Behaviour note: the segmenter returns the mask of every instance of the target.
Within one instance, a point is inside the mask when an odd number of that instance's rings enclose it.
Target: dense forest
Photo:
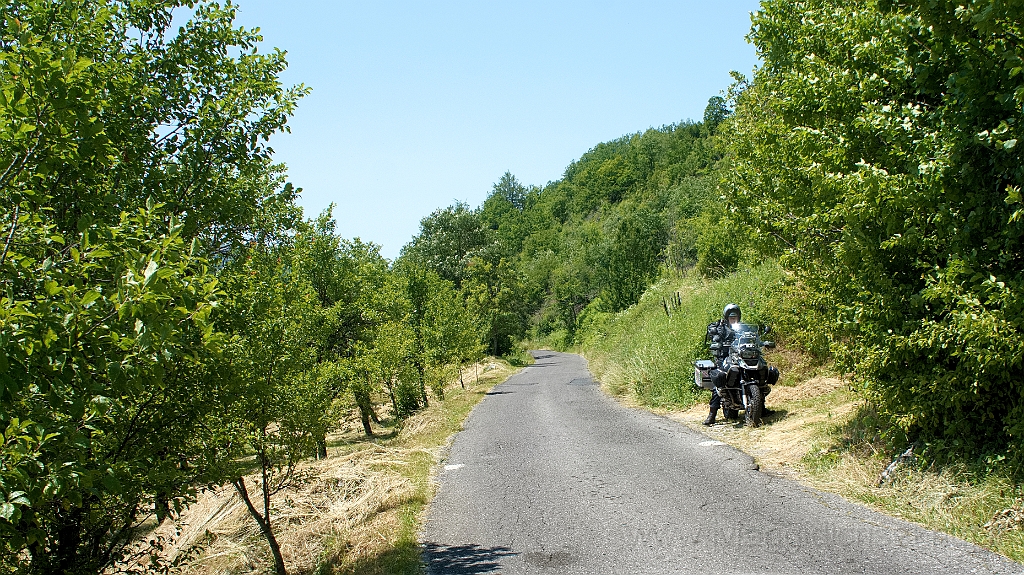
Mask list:
[[[284,167],[274,163],[267,139],[282,130],[307,89],[280,85],[283,52],[259,53],[259,34],[236,27],[232,7],[199,2],[188,25],[171,34],[173,2],[25,0],[0,8],[0,573],[98,573],[129,558],[135,526],[186,505],[203,485],[232,484],[274,551],[270,496],[301,459],[325,455],[326,438],[349,412],[357,415],[368,435],[379,418],[400,419],[443,397],[443,384],[481,354],[514,355],[525,337],[565,349],[584,340],[601,318],[628,308],[665,274],[727,275],[745,263],[777,259],[787,272],[772,313],[783,339],[848,372],[882,417],[882,430],[895,446],[926,442],[935,457],[997,455],[1018,468],[1024,463],[1024,334],[1020,131],[1024,116],[1024,5],[993,0],[970,3],[765,0],[749,34],[763,64],[709,101],[702,119],[650,129],[597,145],[546,186],[528,186],[506,172],[478,208],[458,203],[430,214],[394,263],[383,259],[377,246],[343,238],[329,212],[311,218],[301,213]]]
[[[709,119],[702,123],[686,122],[623,137],[594,147],[566,169],[564,177],[541,188],[525,186],[509,173],[504,174],[483,204],[475,210],[461,203],[436,211],[421,222],[421,231],[403,250],[398,262],[411,261],[427,268],[462,289],[483,322],[486,343],[493,354],[504,354],[526,335],[551,339],[557,345],[568,345],[589,311],[612,312],[634,305],[667,264],[679,270],[695,266],[706,274],[720,274],[736,266],[740,249],[721,232],[725,207],[715,196],[718,161],[710,133],[727,112],[723,98],[714,97],[708,107]]]

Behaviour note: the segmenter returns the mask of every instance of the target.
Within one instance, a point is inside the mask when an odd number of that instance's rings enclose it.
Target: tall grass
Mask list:
[[[728,302],[739,303],[746,323],[774,322],[781,332],[773,336],[786,344],[770,354],[770,361],[782,370],[782,383],[795,391],[774,397],[779,416],[756,429],[727,427],[708,429],[704,432],[752,453],[772,454],[761,464],[795,474],[817,488],[837,493],[885,512],[966,539],[1018,561],[1024,560],[1024,488],[997,461],[986,465],[984,461],[935,465],[925,456],[914,466],[900,467],[891,483],[877,486],[879,475],[895,455],[882,438],[882,421],[869,403],[846,386],[822,385],[831,373],[828,358],[828,332],[821,330],[823,311],[814,307],[815,297],[799,285],[787,284],[785,274],[776,262],[766,262],[718,279],[704,279],[694,274],[662,278],[635,306],[616,314],[586,312],[578,335],[579,349],[590,361],[590,369],[611,392],[650,406],[669,407],[681,413],[710,395],[693,384],[693,360],[708,358],[704,339],[706,324],[717,319]]]
[[[692,361],[709,358],[704,340],[707,324],[719,318],[725,305],[735,302],[741,306],[745,323],[761,323],[768,300],[775,294],[783,279],[783,273],[777,262],[768,262],[740,270],[722,279],[706,280],[693,273],[664,278],[649,289],[637,304],[617,314],[589,312],[577,337],[581,352],[589,359],[591,371],[615,394],[635,396],[643,404],[686,408],[709,397],[707,392],[694,387]]]

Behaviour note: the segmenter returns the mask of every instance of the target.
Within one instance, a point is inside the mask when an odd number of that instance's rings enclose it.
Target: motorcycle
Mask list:
[[[720,369],[727,375],[718,390],[726,419],[735,417],[739,410],[744,410],[746,425],[753,427],[760,426],[764,409],[764,401],[778,377],[778,371],[770,368],[762,353],[763,348],[771,349],[775,347],[774,342],[761,340],[761,336],[770,333],[770,328],[762,329],[756,326],[740,323],[733,330],[734,336],[726,351]],[[694,363],[696,385],[711,390],[715,389],[711,371],[718,367],[712,360],[699,360]],[[722,344],[716,342],[711,344],[710,349],[716,356],[722,353]]]

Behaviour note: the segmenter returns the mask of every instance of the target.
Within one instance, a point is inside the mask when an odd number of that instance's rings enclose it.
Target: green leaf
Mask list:
[[[2,518],[12,522],[20,518],[20,512],[14,504],[10,503],[2,503],[0,506],[0,518]]]
[[[104,488],[110,493],[121,493],[121,485],[119,481],[112,475],[104,475],[101,481]]]
[[[1009,150],[1014,148],[1017,143],[1017,139],[1010,139],[1003,142],[1003,148]]]
[[[1010,205],[1019,203],[1022,201],[1020,188],[1017,186],[1008,186],[1006,192],[1007,190],[1007,196],[1004,200],[1006,204]]]
[[[44,289],[48,295],[53,296],[60,292],[60,286],[56,281],[52,280],[46,280],[44,283]]]
[[[154,260],[150,260],[149,263],[144,271],[144,285],[148,285],[153,277],[158,268],[157,264]]]
[[[101,294],[96,290],[90,290],[85,293],[80,301],[80,305],[84,308],[87,308],[100,297]]]

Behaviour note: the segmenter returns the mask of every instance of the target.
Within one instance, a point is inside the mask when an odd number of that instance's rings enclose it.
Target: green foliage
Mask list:
[[[720,276],[735,269],[748,252],[744,235],[727,226],[716,186],[721,153],[712,137],[715,126],[688,122],[640,132],[598,145],[567,167],[563,178],[542,188],[525,186],[506,171],[481,207],[475,211],[460,203],[435,213],[422,221],[420,234],[404,249],[400,261],[414,262],[456,284],[482,328],[483,341],[493,354],[507,353],[515,340],[529,334],[545,339],[555,332],[562,347],[573,344],[584,312],[598,301],[605,311],[619,311],[635,304],[666,267],[679,272],[696,265],[707,275]],[[708,121],[717,125],[731,113],[727,100],[717,96],[708,103]]]
[[[530,302],[528,297],[526,279],[509,261],[502,259],[495,263],[478,258],[471,261],[470,270],[471,276],[464,289],[468,310],[477,318],[482,328],[484,342],[492,355],[503,355],[512,349],[514,343],[525,335]]]
[[[681,285],[662,280],[647,291],[636,306],[616,314],[598,311],[599,304],[587,308],[581,316],[578,338],[595,374],[616,393],[630,394],[646,404],[688,406],[707,397],[693,382],[693,360],[709,358],[704,340],[707,324],[718,319],[727,303],[740,303],[746,322],[759,323],[770,321],[765,311],[775,297],[783,278],[782,270],[773,262],[759,266],[735,272],[721,279],[707,280],[690,271],[683,277]],[[666,313],[665,302],[669,302],[670,312]]]
[[[257,32],[234,27],[235,6],[213,3],[88,0],[58,3],[24,0],[0,8],[0,572],[93,573],[118,570],[133,559],[126,549],[148,518],[162,519],[190,501],[199,487],[233,482],[270,545],[279,574],[285,570],[270,524],[272,494],[302,457],[326,455],[326,438],[355,402],[365,419],[376,419],[374,404],[388,392],[399,418],[425,404],[424,371],[437,381],[480,351],[478,329],[454,285],[433,274],[422,293],[408,289],[374,245],[339,239],[329,211],[304,223],[282,166],[273,164],[267,138],[283,129],[305,87],[283,88],[276,77],[286,66],[283,51],[259,54]],[[458,207],[436,216],[419,250],[461,282],[471,254],[487,246],[492,233],[474,212]],[[263,503],[249,498],[246,475],[256,469]],[[170,28],[178,8],[192,16],[180,29]],[[520,210],[523,199],[511,181],[506,196]],[[444,242],[472,239],[453,248]]]
[[[659,257],[665,242],[664,226],[657,216],[646,210],[639,209],[629,213],[619,222],[608,251],[604,269],[605,276],[603,298],[614,310],[623,309],[636,302],[659,273]]]
[[[1018,189],[1024,176],[1018,143],[1024,107],[1022,23],[1024,8],[1015,3],[981,2],[960,6],[945,2],[870,2],[862,6],[827,0],[806,3],[765,1],[750,34],[764,62],[749,86],[738,86],[736,112],[727,122],[731,152],[736,158],[729,197],[738,220],[757,227],[772,243],[766,251],[782,250],[803,291],[814,294],[816,310],[832,309],[824,326],[835,336],[840,359],[861,378],[866,391],[906,437],[957,441],[960,451],[1009,447],[1018,457],[1024,410],[1019,401],[1024,361],[1022,290],[1024,283]]]
[[[402,257],[435,272],[441,277],[460,287],[467,276],[466,269],[469,259],[479,250],[490,244],[491,236],[477,213],[464,204],[460,202],[453,206],[438,210],[420,222],[421,231],[411,243],[403,248]]]
[[[22,213],[10,229],[2,261],[4,295],[0,297],[0,421],[5,430],[0,472],[0,525],[2,562],[15,566],[29,561],[33,569],[93,572],[118,558],[144,508],[159,503],[177,505],[195,483],[208,479],[202,448],[203,435],[194,429],[210,412],[224,390],[212,385],[206,362],[217,355],[222,341],[208,320],[218,298],[216,280],[180,234],[182,226],[174,217],[165,219],[160,205],[123,217],[113,225],[86,224],[80,233],[65,236],[49,221],[50,210]]]
[[[232,482],[270,546],[278,575],[284,575],[283,559],[271,526],[271,495],[289,480],[296,464],[312,453],[324,430],[323,415],[331,401],[327,397],[334,370],[317,365],[318,343],[324,341],[325,326],[317,292],[291,260],[288,248],[268,249],[257,245],[246,252],[244,261],[222,274],[225,287],[231,295],[219,317],[221,329],[233,335],[227,365],[220,367],[225,378],[236,383],[238,396],[224,407],[216,427],[223,435],[215,455],[221,476]],[[263,505],[261,509],[251,501],[245,476],[250,471],[249,454],[254,458]]]
[[[260,36],[233,26],[234,8],[210,3],[191,4],[192,18],[177,35],[170,29],[175,3],[85,1],[77,2],[13,2],[0,7],[0,340],[0,428],[5,430],[0,446],[0,565],[30,572],[94,573],[120,561],[137,525],[155,511],[159,518],[190,499],[196,486],[220,480],[209,452],[220,436],[211,419],[238,391],[217,367],[228,338],[212,322],[224,294],[218,286],[219,271],[242,243],[274,239],[295,220],[294,188],[283,183],[281,168],[271,164],[267,138],[281,129],[304,88],[282,89],[276,78],[285,65],[282,52],[261,56],[255,48]]]
[[[694,245],[697,271],[706,277],[722,277],[735,270],[740,260],[742,241],[742,234],[738,232],[735,225],[729,221],[720,206],[710,206],[707,210],[686,223],[696,230]]]
[[[721,122],[725,120],[731,113],[731,112],[724,97],[718,96],[710,98],[704,112],[703,124],[707,130],[713,132]]]

